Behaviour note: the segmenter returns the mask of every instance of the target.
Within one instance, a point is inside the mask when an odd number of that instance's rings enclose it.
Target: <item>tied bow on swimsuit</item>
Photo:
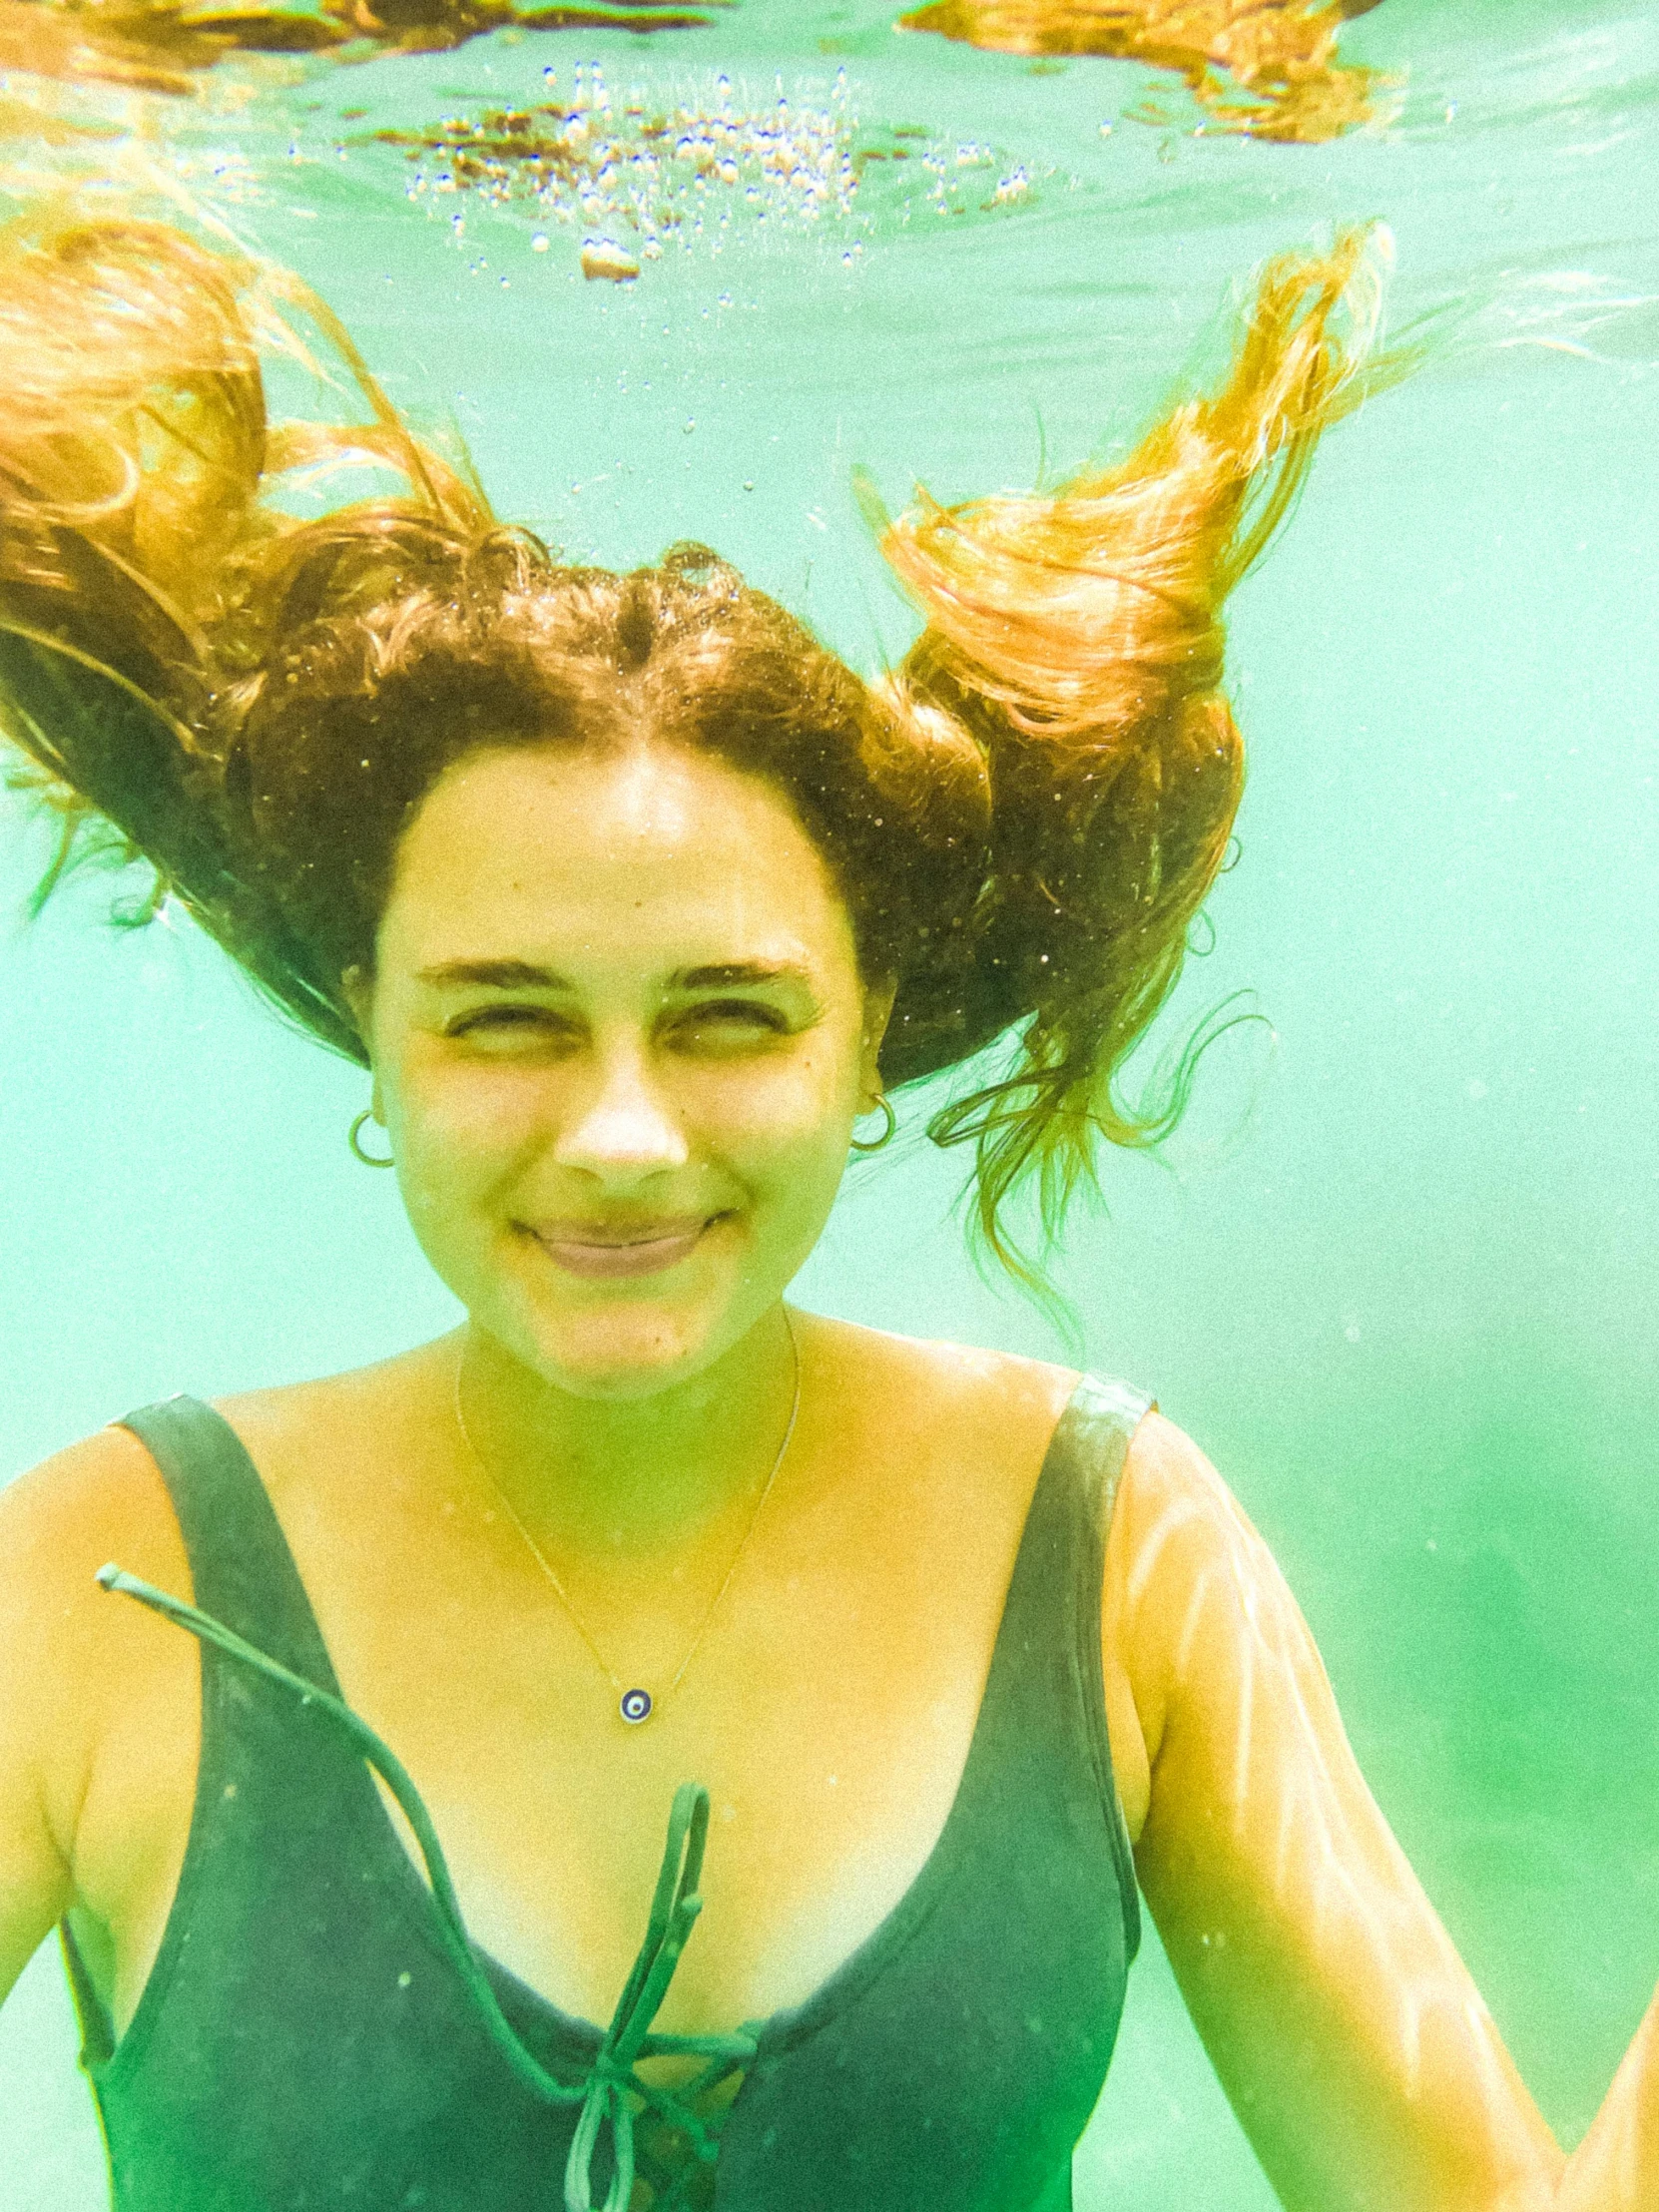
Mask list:
[[[669,2035],[651,2031],[702,1904],[698,1889],[710,1813],[709,1792],[701,1784],[685,1783],[676,1791],[646,1934],[593,2064],[582,2081],[563,2082],[542,2066],[508,2021],[472,1950],[439,1839],[409,1775],[390,1748],[343,1701],[286,1668],[199,1609],[109,1564],[96,1577],[105,1590],[126,1594],[292,1693],[343,1732],[386,1786],[409,1826],[421,1853],[445,1945],[496,2047],[521,2081],[546,2102],[581,2107],[563,2178],[566,2212],[593,2212],[593,2159],[608,2127],[615,2171],[599,2212],[628,2212],[636,2168],[636,2097],[688,2141],[694,2157],[656,2199],[658,2212],[680,2212],[691,2176],[717,2159],[722,2114],[702,2115],[693,2106],[756,2055],[755,2034]],[[707,2063],[677,2095],[639,2076],[637,2061],[661,2055],[701,2056]]]

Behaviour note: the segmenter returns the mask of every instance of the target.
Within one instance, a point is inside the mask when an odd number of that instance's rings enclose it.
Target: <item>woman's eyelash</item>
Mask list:
[[[693,1024],[714,1019],[737,1018],[751,1020],[782,1033],[790,1027],[787,1019],[778,1009],[755,1001],[737,1000],[709,1002],[689,1009],[680,1019]]]
[[[449,1022],[445,1034],[458,1037],[479,1026],[490,1025],[515,1026],[561,1019],[546,1008],[537,1006],[506,1004],[471,1010]]]
[[[751,1022],[779,1034],[788,1034],[792,1025],[782,1010],[760,1002],[747,1000],[711,1001],[679,1011],[670,1017],[671,1026],[680,1027],[730,1020]],[[573,1027],[569,1018],[543,1006],[509,1003],[470,1010],[454,1018],[447,1026],[444,1034],[455,1038],[482,1027],[540,1026],[550,1024],[563,1028]]]

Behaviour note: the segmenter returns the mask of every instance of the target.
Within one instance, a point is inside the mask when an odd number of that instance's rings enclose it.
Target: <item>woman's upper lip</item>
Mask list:
[[[624,1221],[580,1218],[539,1220],[529,1225],[538,1239],[551,1244],[585,1246],[611,1249],[673,1241],[699,1234],[713,1217],[699,1213]]]

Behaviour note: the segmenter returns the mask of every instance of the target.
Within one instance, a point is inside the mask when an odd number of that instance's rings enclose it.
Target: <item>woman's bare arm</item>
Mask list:
[[[71,1902],[72,1879],[49,1770],[48,1741],[56,1701],[50,1675],[54,1642],[48,1596],[50,1565],[42,1556],[41,1470],[0,1493],[0,1999],[10,1990],[19,1973]]]
[[[1112,1535],[1108,1577],[1108,1656],[1126,1667],[1151,1762],[1151,1800],[1137,1853],[1140,1878],[1197,2027],[1262,2163],[1291,2212],[1634,2212],[1638,2199],[1594,2195],[1589,2162],[1575,2158],[1581,2190],[1518,2076],[1474,1985],[1365,1785],[1351,1751],[1314,1641],[1271,1555],[1204,1456],[1172,1425],[1152,1415],[1135,1440]],[[1659,2202],[1659,2165],[1649,2165],[1647,2207]]]
[[[0,1491],[0,1997],[7,1992],[36,1948],[71,1905],[86,1905],[85,1831],[104,1720],[116,1709],[147,1711],[153,1625],[110,1603],[93,1578],[112,1554],[177,1573],[177,1546],[156,1472],[134,1436],[109,1428],[57,1455]],[[120,1854],[102,1852],[102,1876],[121,1875]]]

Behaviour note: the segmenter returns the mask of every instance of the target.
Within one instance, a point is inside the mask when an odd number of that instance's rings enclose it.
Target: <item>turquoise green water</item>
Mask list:
[[[1124,122],[1150,73],[1098,60],[1055,70],[892,33],[886,7],[748,0],[704,32],[503,37],[169,106],[164,153],[253,240],[325,290],[403,404],[456,414],[499,508],[612,565],[648,558],[677,535],[706,537],[867,667],[909,634],[848,496],[857,462],[896,500],[919,475],[944,497],[1021,482],[1124,435],[1206,345],[1217,302],[1260,257],[1342,218],[1383,216],[1397,239],[1394,313],[1486,299],[1465,348],[1334,435],[1285,542],[1234,603],[1231,685],[1254,757],[1238,865],[1212,898],[1215,951],[1193,964],[1164,1031],[1244,987],[1269,1019],[1219,1046],[1165,1160],[1108,1163],[1108,1215],[1076,1220],[1061,1267],[1091,1367],[1140,1381],[1207,1446],[1277,1549],[1318,1634],[1367,1773],[1562,2138],[1583,2129],[1659,1973],[1659,1452],[1651,1427],[1659,1227],[1659,766],[1655,533],[1659,479],[1659,23],[1632,3],[1388,0],[1347,32],[1345,51],[1405,75],[1398,121],[1324,148],[1276,147]],[[280,1031],[188,928],[112,936],[96,884],[0,939],[0,1472],[151,1396],[267,1383],[370,1358],[450,1322],[387,1190],[344,1150],[363,1080]],[[583,281],[576,254],[616,210],[485,204],[371,134],[556,97],[597,61],[619,133],[631,100],[770,122],[782,88],[798,132],[859,161],[814,216],[800,187],[677,185],[683,221],[633,285]],[[1119,2059],[1077,2164],[1082,2212],[1254,2212],[1272,2202],[1151,1946],[1136,1971]],[[807,1304],[906,1331],[1069,1357],[1048,1322],[975,1278],[949,1216],[958,1165],[915,1144],[860,1170],[798,1291]],[[0,2014],[0,2208],[84,2212],[102,2202],[101,2158],[50,1954]],[[11,915],[40,846],[8,816],[0,884]]]

